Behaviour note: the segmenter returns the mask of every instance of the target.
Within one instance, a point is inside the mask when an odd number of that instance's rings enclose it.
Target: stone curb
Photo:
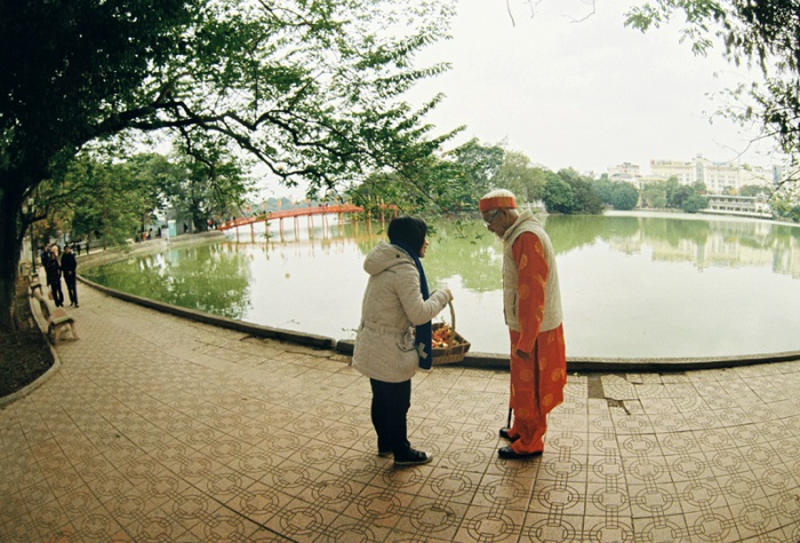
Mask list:
[[[597,358],[567,358],[567,372],[596,373],[657,373],[680,372],[705,369],[720,369],[779,362],[785,362],[800,359],[800,351],[745,356],[647,359]],[[494,353],[468,353],[463,362],[452,365],[481,369],[508,370],[510,363],[508,356]],[[352,356],[354,344],[353,340],[341,340],[336,343],[336,351],[345,355]]]

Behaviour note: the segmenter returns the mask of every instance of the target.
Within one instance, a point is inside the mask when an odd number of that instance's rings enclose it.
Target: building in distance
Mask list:
[[[658,179],[667,179],[674,176],[681,185],[692,185],[698,182],[703,182],[709,194],[725,194],[738,193],[741,188],[748,185],[763,186],[767,191],[773,184],[773,170],[761,167],[736,164],[729,162],[714,162],[700,155],[689,161],[665,160],[651,160],[651,167],[652,177]]]

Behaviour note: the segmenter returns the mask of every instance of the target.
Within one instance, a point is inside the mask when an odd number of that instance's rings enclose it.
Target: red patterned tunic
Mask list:
[[[524,232],[515,241],[512,248],[514,261],[518,270],[518,313],[520,332],[510,330],[511,346],[511,387],[510,406],[514,412],[514,422],[509,432],[512,437],[520,437],[511,445],[514,451],[521,454],[542,451],[544,446],[543,437],[546,430],[546,415],[555,407],[563,402],[563,391],[566,381],[566,355],[563,325],[547,331],[539,331],[545,311],[545,288],[549,272],[544,246],[538,236],[530,232]]]

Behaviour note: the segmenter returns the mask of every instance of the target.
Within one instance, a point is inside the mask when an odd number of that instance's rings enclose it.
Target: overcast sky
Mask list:
[[[705,57],[694,56],[688,42],[679,44],[681,21],[645,34],[623,26],[624,12],[641,0],[596,0],[595,13],[590,0],[538,0],[533,18],[529,2],[509,0],[514,24],[503,1],[497,0],[459,0],[458,13],[451,32],[453,39],[430,46],[419,58],[421,65],[447,60],[454,66],[449,72],[416,85],[408,98],[417,104],[441,90],[447,98],[427,117],[442,133],[462,124],[468,126],[451,147],[476,137],[485,144],[504,143],[508,149],[522,152],[534,162],[555,171],[570,166],[584,173],[603,174],[612,166],[626,162],[638,164],[643,174],[650,174],[650,159],[689,160],[698,154],[716,162],[733,161],[769,167],[771,146],[764,144],[748,147],[748,142],[757,135],[756,130],[747,131],[720,117],[709,123],[710,115],[720,107],[719,91],[748,80],[748,71],[725,62],[719,49]]]
[[[629,0],[596,0],[595,13],[581,22],[573,22],[592,14],[592,3],[579,0],[541,0],[532,18],[530,5],[520,0],[509,0],[515,27],[503,1],[460,0],[451,40],[432,47],[425,57],[452,61],[453,70],[414,89],[415,97],[442,90],[448,97],[428,119],[444,129],[464,124],[468,127],[458,142],[474,137],[486,143],[505,141],[509,149],[521,151],[532,160],[553,170],[571,166],[583,172],[605,173],[608,167],[624,162],[639,164],[644,174],[650,172],[650,159],[688,160],[699,153],[712,161],[735,161],[756,132],[748,132],[719,117],[710,125],[709,117],[719,106],[721,97],[714,99],[708,95],[744,81],[748,73],[725,62],[719,49],[706,58],[693,56],[689,43],[679,43],[680,22],[645,34],[623,26],[624,14],[636,2]],[[763,166],[770,163],[766,144],[742,156],[742,161]]]

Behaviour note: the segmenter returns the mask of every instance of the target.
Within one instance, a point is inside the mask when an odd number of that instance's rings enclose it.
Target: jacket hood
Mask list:
[[[380,241],[372,251],[367,256],[364,262],[364,270],[371,275],[376,275],[396,265],[410,263],[414,265],[413,259],[403,250],[396,246]]]

